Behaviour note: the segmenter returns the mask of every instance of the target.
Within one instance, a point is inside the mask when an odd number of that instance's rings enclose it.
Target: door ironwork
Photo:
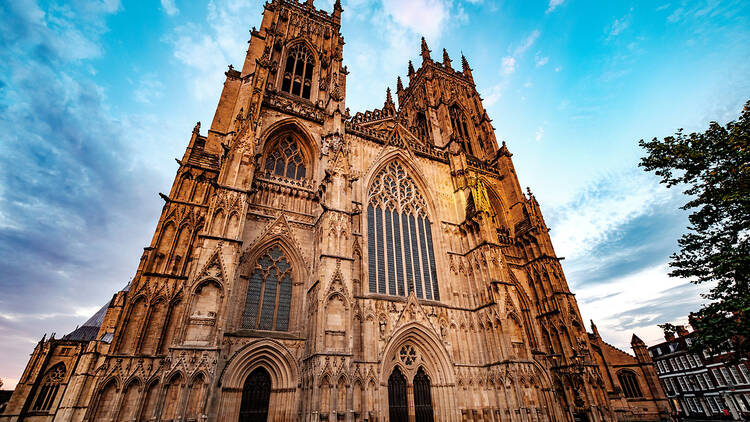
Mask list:
[[[406,379],[397,366],[393,371],[389,378],[388,383],[389,415],[390,422],[408,422],[408,411],[407,396]]]
[[[414,378],[414,398],[415,406],[416,422],[433,422],[434,418],[431,398],[430,381],[428,377],[421,366]]]
[[[268,411],[271,387],[271,380],[267,371],[261,367],[253,371],[246,379],[243,387],[239,422],[266,422],[268,417]]]

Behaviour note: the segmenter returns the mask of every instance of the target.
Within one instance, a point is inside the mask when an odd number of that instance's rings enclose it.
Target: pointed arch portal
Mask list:
[[[243,386],[240,412],[239,417],[239,422],[266,422],[268,417],[268,412],[271,388],[271,380],[270,376],[266,370],[262,368],[256,368],[247,378]]]

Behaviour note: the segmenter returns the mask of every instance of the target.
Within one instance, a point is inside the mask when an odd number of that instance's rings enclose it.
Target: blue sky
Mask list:
[[[723,123],[735,118],[750,95],[750,2],[725,0],[662,1],[502,0],[343,0],[344,63],[349,67],[347,104],[353,112],[382,106],[387,86],[395,87],[396,75],[405,76],[409,58],[418,63],[419,38],[424,35],[437,59],[445,47],[455,62],[463,51],[468,59],[499,139],[508,142],[523,186],[530,186],[540,201],[558,252],[585,319],[593,318],[608,341],[625,348],[633,331],[650,343],[660,338],[657,322],[680,321],[701,302],[699,293],[707,288],[667,278],[667,261],[687,223],[679,192],[669,192],[638,168],[638,139],[669,135],[679,128],[700,130],[713,120]],[[195,121],[210,124],[228,63],[241,67],[251,26],[260,25],[261,0],[159,1],[94,0],[58,1],[18,0],[0,3],[0,197],[0,336],[3,340],[0,376],[12,388],[34,345],[45,332],[67,333],[85,320],[131,278],[143,248],[149,242],[162,205],[157,193],[168,191],[177,165],[172,158],[181,156]],[[316,0],[316,6],[331,10],[331,2]]]

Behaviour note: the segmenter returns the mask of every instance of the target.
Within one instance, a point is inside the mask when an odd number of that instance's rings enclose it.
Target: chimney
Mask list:
[[[687,329],[686,329],[684,325],[680,325],[676,327],[677,333],[679,337],[684,337],[688,335],[689,333]]]
[[[675,339],[674,332],[666,330],[664,330],[664,337],[666,341],[672,341]]]

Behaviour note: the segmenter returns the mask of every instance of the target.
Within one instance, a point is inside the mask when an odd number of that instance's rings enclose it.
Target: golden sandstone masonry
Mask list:
[[[331,14],[316,9],[312,1],[274,0],[266,4],[260,29],[254,28],[242,70],[229,68],[212,126],[203,135],[199,123],[194,129],[150,244],[146,247],[132,282],[80,328],[60,339],[43,339],[36,348],[1,421],[564,421],[665,420],[669,409],[644,344],[634,336],[634,357],[605,343],[596,330],[588,335],[553,248],[537,200],[521,190],[507,146],[499,147],[465,57],[455,69],[446,51],[436,62],[423,39],[419,69],[409,63],[407,86],[397,79],[397,108],[389,89],[383,108],[351,115],[345,104],[348,70],[342,65],[341,4],[337,1]]]

